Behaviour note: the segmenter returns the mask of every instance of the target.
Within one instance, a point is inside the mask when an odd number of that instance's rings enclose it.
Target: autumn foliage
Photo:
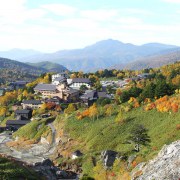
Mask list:
[[[170,112],[177,113],[180,107],[180,96],[172,97],[170,97],[166,95],[167,96],[162,97],[158,99],[154,102],[153,102],[146,104],[146,106],[144,108],[145,112],[146,111],[150,110],[155,109],[160,112]]]

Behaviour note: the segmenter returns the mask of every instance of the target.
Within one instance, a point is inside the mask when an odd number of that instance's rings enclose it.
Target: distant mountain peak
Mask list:
[[[71,70],[77,71],[81,70],[86,72],[89,71],[94,71],[98,69],[108,68],[114,65],[119,64],[126,64],[134,61],[137,59],[146,58],[150,56],[157,55],[161,55],[167,52],[171,51],[175,52],[178,47],[176,46],[158,43],[149,43],[142,45],[136,45],[129,43],[124,43],[118,40],[110,39],[106,39],[81,49],[65,50],[58,51],[54,53],[43,53],[37,54],[27,55],[25,51],[21,54],[22,53],[13,54],[15,53],[9,54],[11,55],[11,59],[15,59],[19,60],[23,62],[29,62],[33,63],[34,62],[49,61],[53,63],[61,64]],[[0,51],[0,57],[8,57],[3,55]]]

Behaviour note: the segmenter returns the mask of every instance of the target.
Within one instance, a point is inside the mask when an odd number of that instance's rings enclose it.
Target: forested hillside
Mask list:
[[[37,64],[30,65],[28,64],[12,60],[3,58],[0,58],[0,83],[11,82],[11,81],[20,80],[32,80],[36,78],[42,74],[48,72],[60,72],[64,70],[68,70],[66,68],[58,64],[54,64],[49,62],[44,62]]]

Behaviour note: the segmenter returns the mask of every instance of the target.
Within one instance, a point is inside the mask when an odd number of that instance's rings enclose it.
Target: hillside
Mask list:
[[[180,116],[180,111],[177,113],[166,113],[158,112],[155,110],[149,111],[145,111],[142,106],[130,111],[124,114],[124,120],[120,123],[115,121],[116,117],[116,113],[109,117],[107,116],[99,116],[99,118],[94,120],[87,118],[81,120],[77,120],[77,112],[73,113],[68,116],[64,114],[58,115],[56,119],[53,123],[57,133],[56,140],[61,139],[62,143],[57,146],[57,151],[61,156],[57,159],[56,157],[55,162],[61,165],[64,164],[69,164],[69,166],[74,163],[78,164],[82,164],[83,173],[93,177],[98,176],[97,180],[101,180],[100,176],[104,177],[103,176],[103,166],[101,166],[101,152],[105,150],[112,150],[118,152],[122,156],[134,157],[133,155],[137,156],[137,163],[147,161],[156,156],[164,144],[169,144],[174,141],[178,140],[180,136],[180,132],[178,128]],[[148,129],[148,134],[151,140],[150,146],[142,147],[141,151],[137,153],[133,152],[133,145],[126,143],[126,140],[130,132],[137,124],[141,124]],[[30,124],[20,129],[15,134],[15,136],[26,138],[28,139],[30,134],[34,134],[36,133]],[[85,155],[77,161],[70,160],[68,157],[70,157],[72,152],[76,151],[78,149]],[[119,169],[123,166],[119,163],[113,171],[116,174]],[[102,171],[95,172],[94,162]],[[114,106],[115,110],[113,111],[117,111],[121,106]],[[29,132],[27,135],[23,132]],[[71,139],[69,143],[69,139]]]
[[[171,52],[161,55],[151,56],[144,58],[139,59],[134,61],[127,64],[124,64],[113,66],[113,68],[120,69],[127,69],[138,70],[148,68],[154,68],[159,67],[164,65],[173,63],[179,61],[180,61],[180,50],[176,50],[175,52]]]
[[[42,179],[39,175],[37,175],[35,171],[31,170],[29,169],[31,168],[24,167],[22,163],[21,162],[21,166],[20,163],[15,161],[16,160],[12,161],[11,159],[11,161],[3,157],[0,157],[0,179],[12,179],[16,180],[23,179],[31,180]]]
[[[157,43],[153,43],[145,44],[141,46],[134,45],[129,43],[123,43],[117,40],[114,40],[110,39],[108,40],[104,40],[96,43],[90,46],[88,46],[82,49],[66,50],[60,51],[54,52],[56,53],[43,54],[31,56],[25,58],[21,58],[18,60],[25,62],[33,62],[48,61],[56,63],[61,64],[71,70],[77,71],[82,70],[86,72],[89,71],[94,71],[98,69],[107,68],[113,65],[121,63],[127,63],[132,61],[138,58],[140,58],[144,57],[165,51],[171,49],[177,48],[176,46],[166,45]]]
[[[36,78],[43,73],[50,72],[60,72],[63,70],[67,70],[65,67],[58,64],[56,64],[48,62],[43,62],[36,64],[31,65],[13,60],[2,58],[0,58],[0,82],[10,81],[19,80],[31,80]]]
[[[27,63],[30,65],[38,68],[42,68],[50,72],[59,72],[67,70],[68,69],[63,66],[59,64],[46,61],[42,62],[36,63]]]
[[[9,82],[17,80],[31,80],[36,78],[41,74],[46,72],[45,69],[39,68],[34,67],[27,64],[12,60],[3,58],[0,58],[0,82],[4,82],[3,83],[10,81]]]

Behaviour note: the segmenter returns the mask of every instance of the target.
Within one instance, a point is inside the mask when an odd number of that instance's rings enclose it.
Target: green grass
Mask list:
[[[41,179],[36,173],[28,168],[24,167],[23,166],[18,164],[15,162],[13,162],[5,158],[1,158],[0,156],[0,179],[3,180],[18,180],[22,179],[31,180],[36,180]]]
[[[15,136],[22,138],[33,140],[37,141],[40,140],[41,136],[48,133],[47,132],[51,129],[46,125],[49,120],[52,120],[50,119],[43,119],[41,120],[35,120],[22,127],[12,135],[15,137],[17,137]]]
[[[176,125],[180,123],[180,112],[171,114],[167,113],[160,113],[155,110],[149,111],[145,111],[141,108],[134,109],[129,112],[125,113],[126,120],[123,124],[119,124],[115,122],[115,116],[107,117],[102,117],[94,122],[89,118],[81,120],[76,120],[74,116],[67,118],[65,122],[65,130],[69,133],[71,138],[77,139],[81,144],[76,147],[72,147],[75,149],[80,148],[87,153],[99,152],[105,149],[109,149],[114,150],[119,152],[128,153],[133,149],[133,145],[125,144],[126,139],[129,135],[129,133],[133,127],[137,124],[142,124],[148,129],[148,133],[151,139],[151,143],[149,147],[143,147],[139,154],[146,156],[146,159],[149,159],[156,154],[157,154],[164,144],[168,144],[180,138],[180,130],[176,130]]]

